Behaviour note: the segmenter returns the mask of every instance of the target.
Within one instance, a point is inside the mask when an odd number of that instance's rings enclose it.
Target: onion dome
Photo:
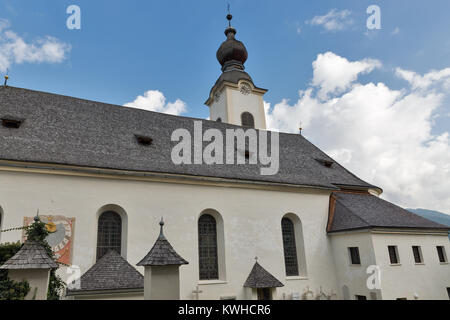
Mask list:
[[[227,40],[223,42],[217,52],[216,56],[218,60],[222,67],[222,71],[226,71],[235,68],[242,70],[244,70],[244,64],[248,58],[248,54],[246,49],[243,43],[235,39],[236,31],[231,25],[232,14],[228,14],[227,18],[229,22],[229,27],[225,31],[225,35],[227,36]]]

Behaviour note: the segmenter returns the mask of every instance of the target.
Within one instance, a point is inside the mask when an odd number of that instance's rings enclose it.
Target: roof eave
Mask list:
[[[450,232],[450,228],[423,227],[418,227],[396,226],[360,226],[362,227],[346,228],[337,230],[333,230],[327,231],[327,234],[334,234],[350,232],[356,231],[379,232],[387,231],[391,232],[395,231],[406,232],[418,232],[416,233],[424,232],[428,232],[426,233],[432,232],[438,234],[442,233],[443,235]]]

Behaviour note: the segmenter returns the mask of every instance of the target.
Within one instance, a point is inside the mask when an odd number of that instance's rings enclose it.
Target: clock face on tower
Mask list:
[[[69,218],[62,216],[39,215],[40,220],[46,224],[47,231],[51,232],[46,239],[48,243],[51,247],[56,257],[58,262],[68,265],[72,264],[71,263],[71,252],[73,235],[73,231],[75,218]],[[33,223],[34,219],[33,217],[24,217],[24,226],[27,226]],[[23,237],[25,241],[25,234]]]

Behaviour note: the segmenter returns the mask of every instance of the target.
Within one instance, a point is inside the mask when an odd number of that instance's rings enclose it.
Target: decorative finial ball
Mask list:
[[[159,223],[161,227],[164,226],[164,222],[162,217],[160,222],[161,223]]]
[[[227,18],[228,21],[231,21],[233,17],[231,14],[228,14],[226,18]]]

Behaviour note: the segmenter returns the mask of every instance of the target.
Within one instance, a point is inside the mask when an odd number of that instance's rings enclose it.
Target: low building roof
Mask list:
[[[163,229],[164,223],[161,219],[160,225],[161,229],[160,234],[154,245],[147,255],[136,265],[141,266],[162,266],[179,265],[188,264],[188,262],[179,255],[174,249],[169,242],[165,237],[163,233]]]
[[[443,230],[449,230],[450,228],[419,216],[411,212],[378,197],[367,193],[354,193],[334,192],[331,196],[330,200],[329,219],[327,229],[328,232],[334,232],[377,227],[384,228],[432,229]]]
[[[244,287],[255,288],[272,288],[281,287],[285,286],[282,283],[266,270],[256,261],[245,283],[244,282]]]
[[[213,128],[219,130],[225,137],[227,129],[237,129],[242,127],[219,122],[171,115],[42,92],[19,88],[1,86],[0,91],[0,117],[7,116],[24,119],[19,128],[10,128],[0,125],[0,160],[50,165],[64,165],[85,168],[113,170],[141,173],[175,174],[194,177],[207,177],[236,180],[331,189],[338,190],[340,186],[352,186],[365,189],[374,187],[352,174],[299,134],[279,133],[279,171],[273,175],[261,175],[260,169],[268,166],[261,164],[213,164],[179,165],[174,163],[171,156],[172,148],[178,143],[171,140],[172,133],[177,129],[182,128],[188,130],[194,137],[194,121],[200,121],[204,130]],[[140,144],[136,136],[149,137],[147,146]],[[323,165],[324,161],[331,161],[333,165]],[[204,148],[211,142],[204,142]]]
[[[40,243],[32,241],[26,241],[18,252],[1,266],[0,269],[6,269],[10,270],[15,269],[51,269],[58,268],[58,264],[48,255],[44,247]]]
[[[143,275],[124,259],[120,254],[113,250],[110,250],[87,271],[80,277],[80,289],[68,290],[68,295],[77,294],[84,292],[96,291],[127,290],[144,289],[144,279]]]

